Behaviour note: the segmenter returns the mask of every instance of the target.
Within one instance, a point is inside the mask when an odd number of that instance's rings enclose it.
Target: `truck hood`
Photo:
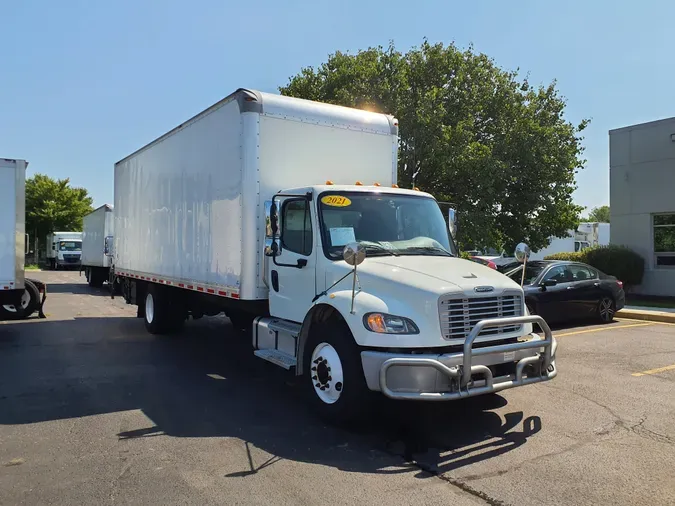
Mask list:
[[[456,293],[460,292],[470,296],[476,296],[480,293],[498,295],[505,290],[520,290],[520,286],[512,280],[495,270],[472,261],[453,257],[421,256],[387,256],[367,258],[358,268],[360,278],[365,284],[366,278],[371,278],[375,282],[393,282],[400,285],[406,285],[424,291],[439,294]],[[483,291],[477,287],[484,287]]]

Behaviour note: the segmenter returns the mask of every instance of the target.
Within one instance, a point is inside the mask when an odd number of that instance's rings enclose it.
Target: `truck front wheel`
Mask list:
[[[370,392],[367,387],[363,373],[359,349],[345,323],[330,322],[313,331],[306,344],[304,360],[304,380],[311,402],[321,417],[329,423],[342,424],[353,422],[366,415]]]

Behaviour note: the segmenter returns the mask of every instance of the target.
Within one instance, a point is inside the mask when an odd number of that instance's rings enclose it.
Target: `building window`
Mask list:
[[[653,216],[654,257],[656,267],[666,267],[675,268],[675,214],[662,214]]]

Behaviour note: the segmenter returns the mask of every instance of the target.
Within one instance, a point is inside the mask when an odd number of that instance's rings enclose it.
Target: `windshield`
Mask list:
[[[529,285],[533,283],[541,273],[547,264],[540,264],[536,263],[530,264],[528,263],[526,267],[524,282],[523,285]],[[522,276],[522,265],[507,274],[510,278],[520,284]]]
[[[61,241],[59,244],[59,250],[62,251],[81,251],[81,242],[79,241]]]
[[[450,239],[446,223],[436,201],[430,198],[405,195],[394,195],[354,192],[336,192],[323,195],[319,202],[321,230],[325,252],[329,258],[335,259],[342,258],[343,247],[349,242],[358,241],[362,243],[370,256],[383,255],[415,255],[456,256],[454,244]]]

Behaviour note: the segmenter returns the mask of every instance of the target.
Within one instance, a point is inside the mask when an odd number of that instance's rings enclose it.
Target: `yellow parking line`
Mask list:
[[[651,320],[648,323],[653,324],[671,326],[675,326],[675,323],[664,322]],[[624,318],[615,318],[616,321],[625,322],[641,322],[645,320],[643,320]]]
[[[671,370],[675,370],[675,364],[663,367],[645,371],[636,373],[633,373],[632,376],[637,377],[648,375],[658,374],[659,373]]]
[[[605,326],[598,328],[589,329],[558,334],[555,334],[554,337],[559,337],[575,335],[589,333],[612,330],[630,328],[635,327],[648,326],[655,322],[649,322],[647,323],[641,323],[628,325],[614,326]]]

